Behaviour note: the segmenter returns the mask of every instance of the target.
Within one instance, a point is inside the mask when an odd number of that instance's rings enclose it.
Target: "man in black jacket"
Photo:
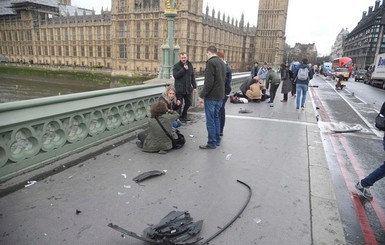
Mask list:
[[[221,138],[220,137],[220,110],[222,105],[225,92],[225,86],[226,68],[225,64],[217,55],[217,48],[214,46],[209,46],[207,49],[207,59],[206,64],[204,85],[199,95],[199,103],[200,107],[204,107],[206,119],[206,126],[208,133],[208,140],[206,145],[200,145],[199,148],[202,149],[214,149],[220,145]]]
[[[173,66],[173,76],[175,80],[174,82],[174,86],[176,90],[176,96],[177,100],[184,104],[183,108],[181,106],[178,112],[181,116],[179,120],[184,121],[190,120],[187,117],[187,112],[189,108],[192,104],[192,92],[196,92],[196,87],[197,87],[195,78],[194,73],[193,65],[188,60],[188,55],[184,52],[180,52],[180,61]]]

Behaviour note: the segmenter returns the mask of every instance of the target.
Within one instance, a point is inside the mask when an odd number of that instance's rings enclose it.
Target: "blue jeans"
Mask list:
[[[304,107],[306,99],[306,97],[308,86],[305,84],[296,84],[296,97],[297,95],[296,102],[296,108],[303,107]]]
[[[365,178],[361,180],[361,184],[363,187],[367,187],[371,186],[377,181],[385,177],[385,161],[383,164],[376,169],[366,177]],[[384,152],[385,150],[385,137],[383,140]]]
[[[220,144],[220,110],[223,102],[222,100],[218,100],[204,99],[204,105],[206,120],[206,126],[208,133],[208,138],[207,145],[212,146],[219,146]]]
[[[175,128],[177,128],[181,126],[183,124],[179,121],[175,120],[173,123],[172,127]]]

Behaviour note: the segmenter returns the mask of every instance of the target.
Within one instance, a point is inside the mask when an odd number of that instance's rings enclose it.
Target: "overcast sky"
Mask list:
[[[292,47],[297,43],[307,44],[312,42],[316,45],[319,55],[325,55],[329,54],[337,36],[343,28],[347,28],[350,33],[361,19],[363,11],[368,11],[368,7],[375,5],[376,0],[289,0],[289,6],[286,30],[286,42]],[[246,23],[249,22],[250,26],[257,26],[258,7],[259,0],[238,0],[234,1],[216,0],[203,0],[204,12],[208,4],[210,11],[214,8],[217,14],[220,9],[221,15],[229,16],[232,18],[240,20],[242,13],[244,13]],[[111,10],[111,0],[72,0],[72,5],[92,9],[92,8],[99,14],[102,7]]]

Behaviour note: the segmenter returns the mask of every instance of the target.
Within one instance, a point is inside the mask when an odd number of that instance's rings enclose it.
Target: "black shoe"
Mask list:
[[[143,148],[143,143],[141,141],[137,141],[136,144],[139,148]]]
[[[180,118],[178,119],[182,122],[187,122],[192,120],[188,118],[187,118]]]
[[[215,149],[216,147],[217,146],[205,145],[201,145],[200,144],[199,149]]]

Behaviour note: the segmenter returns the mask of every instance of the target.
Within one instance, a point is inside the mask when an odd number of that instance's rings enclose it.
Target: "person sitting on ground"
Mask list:
[[[142,148],[144,152],[157,152],[161,154],[165,154],[166,153],[173,148],[172,140],[168,136],[162,128],[156,119],[156,117],[170,135],[173,135],[172,130],[172,125],[175,120],[179,118],[179,114],[176,112],[168,109],[166,103],[160,101],[151,105],[150,109],[151,117],[148,123],[148,131],[139,133],[138,136],[139,141],[137,143],[138,147]]]
[[[172,111],[178,111],[180,107],[181,103],[179,99],[178,101],[176,98],[176,91],[174,86],[172,85],[168,85],[165,90],[162,94],[162,95],[159,99],[159,101],[166,103],[168,109]],[[179,118],[173,122],[173,127],[176,128],[180,127],[182,124]]]

